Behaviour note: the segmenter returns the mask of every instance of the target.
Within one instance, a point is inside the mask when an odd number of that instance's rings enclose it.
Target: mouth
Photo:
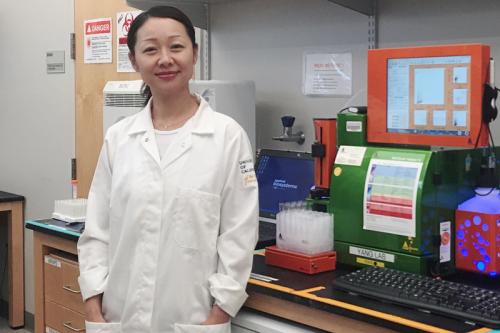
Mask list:
[[[172,80],[176,77],[179,72],[180,71],[165,71],[163,72],[159,72],[155,74],[159,79],[164,80]]]

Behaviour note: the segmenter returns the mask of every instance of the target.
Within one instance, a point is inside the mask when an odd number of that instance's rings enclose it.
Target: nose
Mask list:
[[[160,55],[159,59],[158,60],[158,65],[167,65],[172,64],[173,60],[169,51],[163,50]]]

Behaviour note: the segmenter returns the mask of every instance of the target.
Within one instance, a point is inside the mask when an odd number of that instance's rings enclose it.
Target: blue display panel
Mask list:
[[[435,135],[450,135],[467,136],[470,132],[470,98],[471,80],[470,76],[471,56],[447,56],[445,57],[433,57],[388,59],[387,68],[387,131],[391,133],[401,133]]]
[[[256,174],[259,186],[259,196],[260,216],[274,218],[279,210],[279,203],[283,202],[298,201],[305,200],[309,194],[309,192],[314,183],[314,163],[312,159],[304,159],[276,156],[262,155],[259,160],[256,170]]]

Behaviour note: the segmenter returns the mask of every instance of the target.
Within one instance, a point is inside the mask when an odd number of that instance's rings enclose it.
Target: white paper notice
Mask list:
[[[351,95],[352,91],[352,53],[346,53],[338,54],[330,53],[318,53],[314,54],[306,54],[304,58],[303,94],[307,95]]]
[[[335,164],[341,164],[346,165],[359,166],[362,164],[364,156],[366,151],[366,147],[354,146],[340,146],[338,150],[336,155]]]
[[[130,63],[128,55],[129,51],[127,44],[127,38],[129,29],[132,22],[142,11],[130,11],[128,12],[121,12],[117,13],[117,22],[116,26],[117,32],[117,72],[133,72],[135,71]]]
[[[112,29],[111,18],[100,18],[98,19],[88,20],[84,21],[84,63],[90,64],[91,63],[112,63]]]
[[[416,237],[416,200],[417,192],[422,166],[421,162],[398,161],[372,158],[369,165],[365,183],[363,208],[364,207],[363,225],[364,229],[393,234],[411,237]]]

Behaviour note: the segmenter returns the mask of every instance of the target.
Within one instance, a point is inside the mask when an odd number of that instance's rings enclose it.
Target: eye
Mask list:
[[[184,45],[180,44],[172,44],[170,48],[172,49],[170,50],[179,51],[181,50],[184,49]]]
[[[154,47],[146,47],[143,51],[143,53],[150,54],[155,52],[156,50],[156,48]]]

